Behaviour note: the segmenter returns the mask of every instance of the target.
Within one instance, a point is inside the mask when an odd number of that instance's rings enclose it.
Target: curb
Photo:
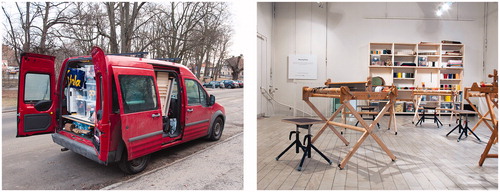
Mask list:
[[[149,175],[167,167],[168,167],[177,163],[179,163],[193,156],[208,150],[214,148],[214,147],[230,141],[236,137],[242,135],[243,133],[244,132],[240,132],[230,137],[223,141],[206,148],[196,152],[192,154],[173,162],[169,164],[164,165],[154,169],[146,172],[136,177],[116,183],[110,185],[102,188],[99,190],[111,190],[116,188],[124,183],[136,180],[145,176]]]
[[[6,110],[2,110],[2,113],[15,112],[18,110],[16,109],[9,109],[11,110],[7,109]]]

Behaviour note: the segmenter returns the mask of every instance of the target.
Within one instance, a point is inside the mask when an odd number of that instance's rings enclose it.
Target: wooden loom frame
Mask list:
[[[464,98],[470,105],[473,109],[478,115],[479,119],[472,129],[472,131],[475,131],[478,126],[483,122],[490,130],[490,131],[494,131],[494,130],[493,126],[488,123],[488,121],[492,122],[491,118],[487,118],[490,113],[490,111],[486,112],[485,114],[481,114],[481,112],[475,107],[473,103],[469,98],[472,97],[476,97],[485,98],[486,102],[493,102],[494,104],[494,101],[486,99],[486,95],[485,93],[477,92],[471,93],[471,89],[469,86],[468,88],[464,88]],[[497,96],[493,96],[496,98],[497,98]]]
[[[486,158],[498,158],[498,154],[490,154],[489,152],[493,144],[498,138],[498,121],[495,117],[495,112],[493,108],[493,104],[494,105],[498,108],[498,102],[489,102],[496,98],[498,99],[498,76],[497,71],[495,68],[493,74],[489,74],[488,77],[493,78],[493,83],[488,85],[483,85],[480,87],[477,83],[473,83],[472,88],[471,86],[471,91],[479,91],[480,93],[484,93],[485,95],[490,116],[494,128],[487,144],[483,152],[479,161],[479,166],[482,166]]]
[[[438,97],[445,96],[451,96],[452,102],[452,109],[444,109],[439,106],[436,107],[436,111],[439,110],[446,110],[451,111],[449,123],[450,126],[453,118],[455,106],[455,101],[457,94],[458,96],[458,91],[450,90],[431,90],[417,89],[412,91],[413,105],[414,103],[415,111],[414,116],[412,120],[413,123],[417,122],[420,117],[419,116],[419,111],[422,97],[425,95],[428,96],[440,96]],[[441,100],[441,98],[438,99]]]
[[[325,123],[318,133],[314,137],[312,141],[313,143],[320,137],[324,130],[328,127],[347,145],[349,144],[345,139],[338,131],[334,129],[333,125],[362,132],[364,134],[359,138],[357,142],[342,161],[338,165],[340,169],[343,169],[349,160],[369,135],[374,139],[381,148],[385,151],[393,162],[396,158],[379,137],[372,132],[373,129],[385,114],[388,110],[391,118],[389,122],[394,121],[395,130],[397,131],[395,116],[394,105],[397,95],[397,89],[393,86],[391,87],[389,92],[381,92],[361,91],[351,92],[348,87],[343,86],[339,88],[315,88],[303,87],[303,99],[322,120],[326,121]],[[349,100],[384,100],[388,99],[389,101],[380,112],[374,112],[378,114],[373,122],[369,125],[365,122],[361,116],[360,117],[361,112],[356,111],[354,107],[350,104]],[[311,97],[339,98],[342,104],[333,114],[329,119],[326,119],[324,115],[320,113],[318,109],[308,100]],[[346,107],[360,123],[363,127],[358,127],[342,123],[334,122],[335,117]]]

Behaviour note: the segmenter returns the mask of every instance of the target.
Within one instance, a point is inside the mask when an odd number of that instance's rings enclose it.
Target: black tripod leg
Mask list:
[[[311,147],[317,152],[331,165],[332,163],[332,161],[328,158],[320,151],[313,145],[311,143]]]
[[[460,125],[455,126],[448,134],[445,135],[447,136],[452,133],[455,129],[459,128]],[[460,132],[460,129],[459,130]]]
[[[464,129],[457,140],[457,142],[459,142],[464,134],[466,134],[466,132]],[[460,129],[463,129],[463,127],[460,127]]]
[[[303,155],[300,163],[298,168],[296,169],[299,171],[303,170],[302,169],[303,164],[306,156],[308,155],[308,151],[306,150]]]
[[[480,141],[481,141],[477,135],[468,127],[465,128],[467,129]]]
[[[296,141],[293,142],[281,153],[276,157],[276,160],[280,160],[278,159],[284,154],[295,144],[296,144]]]

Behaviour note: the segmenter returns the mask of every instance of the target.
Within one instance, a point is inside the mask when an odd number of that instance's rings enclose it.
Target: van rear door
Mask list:
[[[18,123],[17,132],[17,137],[28,136],[37,134],[54,133],[56,124],[55,85],[55,64],[54,66],[55,57],[51,56],[31,53],[22,53],[21,57],[18,94],[17,119]]]

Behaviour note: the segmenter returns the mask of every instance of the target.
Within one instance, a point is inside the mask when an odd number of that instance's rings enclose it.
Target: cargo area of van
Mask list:
[[[94,66],[91,61],[87,60],[69,62],[65,75],[62,103],[62,124],[63,130],[78,135],[83,138],[91,139],[94,133],[96,117],[96,84]],[[159,103],[163,120],[163,137],[178,137],[181,133],[179,121],[180,119],[180,96],[177,73],[172,71],[155,71],[156,83],[158,86]],[[142,93],[150,91],[156,92],[156,90],[151,90],[151,86],[138,88],[135,84],[142,79],[138,77],[131,77],[129,78],[119,78],[119,83],[123,99],[123,102],[127,102],[125,113],[132,113],[136,108],[137,110],[152,104],[147,98],[141,97]],[[113,86],[113,104],[112,111],[119,114],[120,106],[116,86]]]
[[[63,100],[66,103],[62,103],[63,107],[63,111],[67,112],[62,114],[63,121],[63,128],[64,130],[81,136],[90,139],[93,133],[95,118],[96,94],[96,86],[94,66],[92,63],[87,61],[88,62],[74,62],[70,63],[65,73],[65,83],[66,85],[64,89]]]

